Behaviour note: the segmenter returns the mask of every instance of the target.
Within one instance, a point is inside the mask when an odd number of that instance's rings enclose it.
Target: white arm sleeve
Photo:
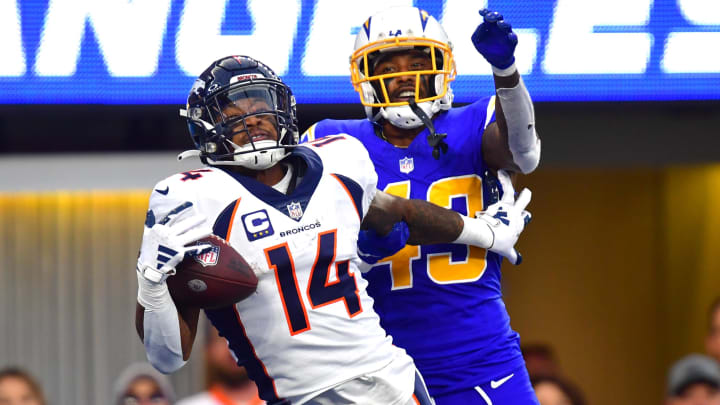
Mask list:
[[[529,94],[521,77],[517,86],[510,88],[500,88],[496,90],[508,128],[508,142],[514,161],[524,174],[530,173],[538,166],[540,158],[541,143],[535,130],[534,108]]]
[[[143,342],[145,347],[148,360],[157,370],[165,374],[169,374],[181,368],[186,362],[183,358],[178,313],[165,282],[153,283],[147,280],[138,271],[138,302],[145,308],[143,321],[144,331],[144,337]]]

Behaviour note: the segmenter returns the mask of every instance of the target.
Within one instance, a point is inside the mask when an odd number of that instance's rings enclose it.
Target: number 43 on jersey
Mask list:
[[[378,264],[389,262],[392,280],[392,290],[412,288],[413,284],[413,266],[424,268],[430,280],[439,284],[451,284],[477,281],[482,276],[486,268],[486,249],[471,246],[449,245],[415,246],[408,245],[397,253]],[[481,177],[475,174],[441,179],[431,184],[428,188],[426,200],[441,207],[454,209],[463,214],[470,215],[483,210],[483,190]],[[405,198],[410,198],[410,181],[403,181],[388,184],[384,189],[386,193]],[[452,251],[441,246],[452,246]]]

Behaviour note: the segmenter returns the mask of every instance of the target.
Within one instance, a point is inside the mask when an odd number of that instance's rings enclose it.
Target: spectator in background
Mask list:
[[[215,328],[208,327],[207,344],[205,354],[207,378],[206,383],[207,391],[192,396],[178,401],[177,405],[255,405],[266,404],[259,398],[257,387],[249,378],[245,369],[237,365],[228,346],[227,340],[220,336]]]
[[[174,402],[175,394],[168,378],[156,370],[148,363],[131,363],[120,375],[115,382],[113,393],[113,405],[172,405]]]
[[[46,403],[43,392],[39,384],[30,374],[19,368],[13,367],[9,367],[4,369],[0,370],[0,404],[5,405],[45,405]]]
[[[537,376],[556,376],[560,374],[560,367],[554,350],[551,345],[544,343],[534,343],[532,344],[525,344],[521,346],[521,351],[529,374],[531,378]]]
[[[559,376],[539,376],[531,377],[531,382],[535,390],[536,395],[541,405],[585,405],[586,403],[582,394],[575,385]]]
[[[706,351],[707,354],[715,359],[715,360],[720,362],[720,297],[717,297],[709,308],[709,328],[705,343]]]
[[[720,405],[720,367],[716,361],[710,357],[698,354],[691,354],[677,361],[670,369],[668,375],[666,405]]]

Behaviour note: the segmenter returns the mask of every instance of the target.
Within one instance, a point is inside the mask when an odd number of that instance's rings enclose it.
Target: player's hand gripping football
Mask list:
[[[477,27],[472,36],[471,39],[477,51],[493,66],[499,69],[505,69],[511,66],[515,62],[514,51],[519,39],[512,30],[511,24],[503,20],[503,16],[497,12],[491,11],[487,9],[483,9],[478,12],[483,16],[484,21]]]
[[[515,192],[509,175],[504,170],[499,170],[497,174],[503,190],[503,196],[499,201],[491,205],[484,211],[476,213],[476,218],[486,222],[493,233],[493,242],[488,249],[507,258],[512,264],[517,265],[522,262],[522,256],[515,250],[514,246],[524,228],[531,221],[531,213],[525,210],[531,199],[531,191],[525,187],[515,200]]]
[[[208,244],[202,244],[190,246],[186,245],[208,236],[212,233],[212,229],[205,224],[205,217],[195,213],[190,202],[186,202],[173,209],[161,220],[157,222],[152,211],[148,211],[143,236],[141,251],[136,270],[147,280],[156,283],[164,282],[168,276],[176,274],[175,268],[183,259],[186,253],[200,254],[203,250],[212,247]]]

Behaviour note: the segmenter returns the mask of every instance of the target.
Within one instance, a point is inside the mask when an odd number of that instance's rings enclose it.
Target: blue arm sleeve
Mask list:
[[[395,224],[389,234],[383,237],[378,235],[373,229],[365,230],[361,230],[358,239],[358,254],[361,259],[367,263],[373,264],[384,258],[392,255],[404,248],[409,237],[409,229],[406,222],[402,221]]]

